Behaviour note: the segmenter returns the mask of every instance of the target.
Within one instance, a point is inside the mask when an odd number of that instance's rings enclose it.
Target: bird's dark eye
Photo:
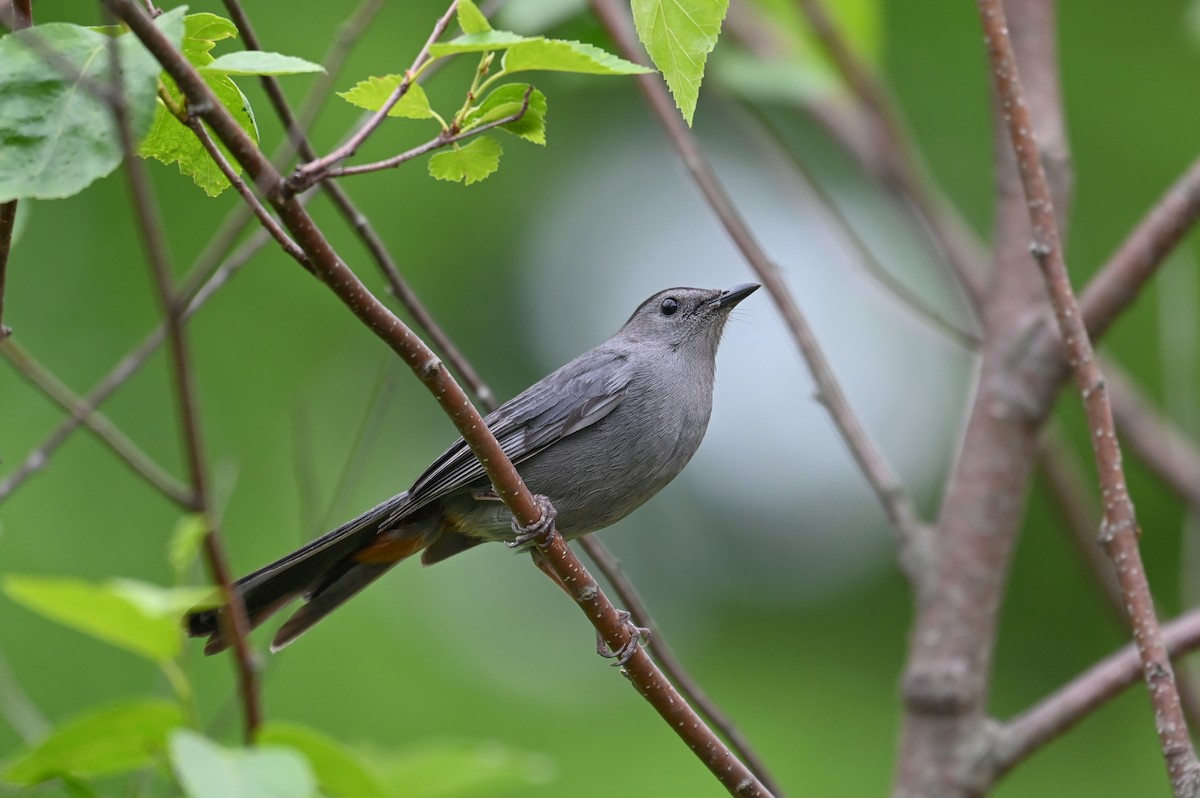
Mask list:
[[[660,312],[665,316],[670,316],[676,313],[680,306],[677,300],[669,297],[663,300],[660,306]]]

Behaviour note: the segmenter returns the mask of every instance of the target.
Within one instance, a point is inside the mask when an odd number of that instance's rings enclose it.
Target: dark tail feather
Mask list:
[[[403,492],[277,561],[237,581],[235,587],[242,597],[251,629],[255,628],[296,598],[310,593],[317,598],[337,588],[360,567],[348,560],[357,552],[370,544],[381,530],[395,527],[403,516],[408,496]],[[232,642],[223,635],[220,616],[224,608],[189,612],[186,621],[188,635],[194,637],[209,636],[204,653],[211,654],[225,650]],[[349,592],[310,622],[306,628],[380,574],[381,570]],[[331,573],[344,572],[330,580]]]
[[[272,641],[271,648],[272,653],[281,650],[323,618],[399,562],[362,564],[357,562],[349,566],[341,575],[312,595],[277,631]]]

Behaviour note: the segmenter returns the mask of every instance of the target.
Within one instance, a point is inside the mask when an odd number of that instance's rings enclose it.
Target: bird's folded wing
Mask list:
[[[537,383],[487,416],[485,420],[511,462],[518,463],[562,439],[594,424],[612,412],[624,399],[631,375],[624,355],[592,351],[585,365],[582,358],[573,361]],[[409,512],[485,477],[484,469],[461,437],[429,467],[413,484],[405,511]]]

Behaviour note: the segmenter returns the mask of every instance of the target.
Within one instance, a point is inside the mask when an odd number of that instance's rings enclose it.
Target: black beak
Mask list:
[[[735,306],[742,300],[762,286],[756,283],[747,283],[735,286],[725,291],[712,301],[714,306],[718,308],[727,308],[731,309]]]

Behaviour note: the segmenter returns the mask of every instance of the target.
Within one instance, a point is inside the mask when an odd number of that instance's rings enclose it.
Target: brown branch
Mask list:
[[[738,755],[758,777],[772,795],[781,798],[784,794],[770,774],[764,763],[738,728],[706,693],[697,681],[693,679],[669,646],[645,603],[623,571],[619,562],[597,538],[588,534],[577,540],[585,552],[605,576],[617,594],[623,607],[629,611],[636,624],[649,630],[648,638],[650,654],[682,694],[719,732]]]
[[[431,151],[472,137],[498,127],[520,120],[527,111],[533,87],[529,86],[525,92],[521,107],[514,113],[463,132],[453,133],[448,129],[444,130],[432,139],[405,152],[383,160],[354,166],[329,168],[325,173],[326,178],[342,177],[373,172],[395,167]]]
[[[1156,409],[1125,371],[1110,360],[1103,359],[1114,417],[1122,438],[1146,465],[1173,491],[1189,504],[1193,513],[1200,512],[1200,452],[1183,431]]]
[[[659,75],[649,74],[635,77],[651,110],[700,191],[751,268],[769,292],[805,361],[817,387],[817,397],[830,413],[835,426],[883,508],[900,544],[902,566],[913,580],[926,568],[929,532],[893,471],[867,435],[836,380],[821,348],[781,277],[779,269],[760,246],[701,151],[695,138],[679,116]],[[644,63],[630,28],[627,9],[613,0],[593,0],[592,7],[625,59]]]
[[[257,678],[246,639],[250,627],[241,597],[234,589],[208,495],[206,471],[192,371],[183,328],[184,305],[174,293],[164,229],[143,163],[138,157],[119,83],[115,79],[113,90],[116,99],[111,106],[124,156],[127,175],[140,236],[164,317],[177,405],[191,487],[197,510],[209,525],[202,543],[210,570],[231,609],[225,616],[234,642],[235,660],[243,706],[246,741],[251,743],[262,720]],[[110,42],[108,50],[115,76],[120,74],[115,42]],[[153,29],[154,25],[150,16],[142,16]]]
[[[348,309],[400,356],[435,397],[484,468],[497,493],[520,524],[531,528],[541,519],[541,510],[466,394],[428,347],[365,288],[354,273],[344,264],[270,164],[228,112],[216,100],[200,75],[132,0],[105,0],[105,5],[124,21],[176,82],[193,108],[198,110],[220,140],[258,185],[268,187],[267,197],[298,244],[304,249],[321,281],[336,294]],[[738,794],[768,795],[755,778],[727,749],[672,689],[644,651],[636,652],[625,667],[636,687],[720,780]],[[626,624],[559,536],[555,536],[541,549],[564,586],[582,586],[576,600],[614,651],[630,641]]]
[[[1144,670],[1138,647],[1131,643],[1098,663],[1027,711],[999,727],[995,732],[995,747],[993,755],[993,778],[998,778],[1137,681]],[[1166,653],[1172,660],[1200,647],[1200,610],[1194,610],[1162,626],[1162,635]]]
[[[415,58],[400,83],[377,112],[370,116],[360,129],[343,144],[324,157],[310,162],[298,168],[288,179],[288,187],[293,191],[300,191],[321,180],[334,165],[353,155],[361,145],[386,118],[389,111],[407,92],[417,74],[429,58],[429,50],[446,29],[457,8],[457,0],[452,0],[446,11],[435,24],[428,39]]]
[[[134,471],[160,492],[185,511],[198,510],[196,499],[191,490],[183,485],[142,450],[105,416],[97,412],[12,339],[0,341],[0,352],[23,376],[46,396],[73,417],[78,419]]]
[[[1176,795],[1183,795],[1200,777],[1200,767],[1190,743],[1185,720],[1137,544],[1139,530],[1123,472],[1108,394],[1064,264],[1054,202],[1037,144],[1033,137],[1033,121],[1025,101],[1001,0],[977,0],[992,73],[1026,197],[1033,237],[1032,252],[1042,270],[1076,383],[1083,396],[1101,488],[1104,517],[1100,538],[1114,565],[1132,617],[1133,630],[1155,714],[1160,741]]]
[[[1128,632],[1130,625],[1130,618],[1125,608],[1123,596],[1110,562],[1096,542],[1096,531],[1100,525],[1100,518],[1093,506],[1093,494],[1078,462],[1058,429],[1051,424],[1043,432],[1043,445],[1040,462],[1043,475],[1063,518],[1064,530],[1074,543],[1089,572],[1109,607],[1111,616]],[[1200,689],[1187,669],[1175,673],[1184,712],[1190,724],[1200,727]],[[1111,385],[1114,390],[1114,413],[1117,405],[1115,385]],[[1112,373],[1107,370],[1111,383]]]

